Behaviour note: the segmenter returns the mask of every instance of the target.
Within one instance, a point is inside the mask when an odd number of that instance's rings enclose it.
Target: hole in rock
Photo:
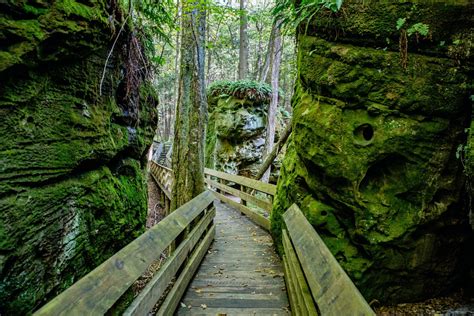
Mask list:
[[[363,143],[367,143],[373,140],[374,136],[374,128],[369,124],[365,124],[358,126],[354,131],[354,135],[358,141],[362,142]]]
[[[321,216],[327,216],[328,212],[327,214],[327,211],[321,211]]]

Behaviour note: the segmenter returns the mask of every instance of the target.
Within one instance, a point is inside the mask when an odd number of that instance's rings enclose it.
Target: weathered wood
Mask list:
[[[240,198],[242,201],[246,201],[256,205],[256,206],[261,208],[265,210],[270,213],[272,209],[272,204],[267,201],[258,198],[254,196],[237,189],[228,186],[224,184],[219,183],[209,179],[205,179],[205,182],[210,185],[225,192],[233,195]],[[246,205],[242,203],[243,206],[247,206]]]
[[[294,203],[283,216],[287,228],[311,291],[312,296],[318,307],[322,315],[345,315],[349,313],[352,315],[375,315],[371,308],[347,275],[314,229],[297,206]]]
[[[305,315],[318,315],[317,311],[306,281],[296,254],[289,238],[285,229],[282,232],[282,239],[285,253],[292,278],[294,282],[297,299],[298,304],[301,306],[302,314]]]
[[[256,190],[267,194],[274,195],[276,194],[276,186],[271,184],[266,183],[256,180],[237,175],[233,175],[211,169],[205,168],[205,174],[236,183]]]
[[[197,243],[215,216],[215,209],[213,209],[205,215],[191,232],[187,238],[182,242],[172,255],[160,269],[158,272],[134,300],[125,312],[124,315],[147,315],[152,309],[162,295],[188,255]]]
[[[294,282],[285,254],[282,259],[284,268],[285,282],[288,294],[290,305],[291,310],[293,315],[300,315],[300,307],[297,302],[295,290],[294,286]]]
[[[173,287],[158,311],[156,315],[166,315],[172,315],[177,307],[188,285],[195,273],[206,253],[215,235],[215,225],[213,225],[197,248],[194,251],[192,255],[179,277],[174,284]]]
[[[247,207],[236,202],[222,194],[221,193],[213,192],[217,198],[233,207],[237,209],[243,213],[251,219],[252,221],[266,230],[269,231],[271,227],[269,219],[264,217],[263,215],[259,214]]]
[[[249,218],[222,202],[216,202],[216,238],[199,268],[182,301],[186,307],[179,307],[175,314],[180,315],[205,315],[214,316],[219,314],[236,315],[288,315],[288,303],[285,288],[281,262],[275,252],[270,235],[252,222]],[[208,305],[204,310],[201,304]],[[240,239],[245,236],[245,240]],[[254,251],[257,247],[259,251]]]
[[[68,314],[83,315],[95,315],[104,314],[113,305],[138,277],[140,277],[152,262],[158,259],[160,255],[189,224],[213,202],[212,192],[206,191],[181,207],[125,247],[40,309],[34,315],[64,315]]]
[[[171,169],[157,163],[153,161],[151,161],[150,172],[153,178],[160,188],[162,192],[164,192],[167,198],[167,199],[171,199],[171,190],[173,183],[173,172]]]

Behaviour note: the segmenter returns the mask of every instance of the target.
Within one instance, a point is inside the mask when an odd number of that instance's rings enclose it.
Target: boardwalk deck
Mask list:
[[[215,202],[217,213],[215,220],[216,226],[216,238],[182,300],[185,307],[181,305],[177,311],[177,315],[288,315],[288,300],[283,275],[283,268],[280,260],[274,251],[271,237],[263,230],[237,211],[222,202]]]

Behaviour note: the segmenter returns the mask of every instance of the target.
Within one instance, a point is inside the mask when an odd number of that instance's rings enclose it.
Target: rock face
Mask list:
[[[137,236],[145,226],[146,208],[146,185],[144,175],[145,152],[153,137],[155,123],[154,102],[143,73],[133,72],[128,66],[137,52],[138,41],[125,26],[109,60],[103,82],[101,78],[107,55],[124,18],[116,1],[91,0],[87,1],[27,1],[3,2],[0,6],[2,14],[0,18],[2,45],[0,56],[0,251],[0,314],[22,314],[32,311],[62,291]]]
[[[270,101],[271,89],[268,85],[251,81],[243,80],[234,82],[230,81],[214,82],[209,88],[208,94],[209,118],[206,139],[206,166],[212,168],[229,173],[250,176],[255,174],[261,161],[265,143],[266,113]]]
[[[210,114],[206,142],[206,166],[232,174],[250,175],[254,173],[261,159],[265,143],[266,107],[269,105],[265,103],[255,103],[244,99],[240,99],[226,96],[226,97],[215,99],[215,106],[209,106],[213,109]]]
[[[281,171],[272,218],[272,229],[276,238],[280,238],[282,213],[293,203],[297,203],[368,301],[393,302],[412,301],[447,293],[463,282],[472,260],[472,233],[468,220],[465,183],[461,162],[456,157],[457,146],[466,142],[465,130],[471,123],[471,109],[472,79],[473,7],[462,5],[426,4],[344,1],[343,11],[335,15],[322,10],[298,36],[298,75],[293,103],[293,132]],[[430,32],[425,36],[416,33],[407,36],[407,50],[403,52],[404,31],[417,23],[426,23]],[[398,18],[406,18],[405,26],[399,31],[396,26]],[[407,52],[408,59],[402,57]]]

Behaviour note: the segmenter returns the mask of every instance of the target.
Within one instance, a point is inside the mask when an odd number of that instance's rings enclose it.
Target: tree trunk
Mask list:
[[[255,177],[256,180],[260,180],[264,174],[269,168],[277,156],[281,149],[285,144],[288,138],[292,131],[292,125],[291,121],[290,121],[285,129],[282,134],[279,140],[272,150],[270,154],[266,156],[264,161]]]
[[[275,24],[275,30],[273,44],[273,55],[271,69],[272,69],[271,73],[272,99],[268,111],[267,118],[266,141],[264,153],[264,157],[265,156],[269,155],[273,148],[274,144],[275,132],[276,118],[278,102],[279,74],[281,59],[281,38],[280,27],[281,23],[278,19]],[[271,165],[266,171],[262,177],[262,181],[268,183],[270,177]]]
[[[172,194],[171,210],[174,210],[204,191],[204,144],[207,115],[207,102],[205,95],[204,63],[205,59],[204,47],[206,14],[194,0],[182,0],[181,55],[179,82],[179,89],[176,116],[172,161],[172,167],[175,176]]]
[[[264,64],[259,77],[259,81],[264,82],[266,82],[268,75],[270,67],[273,52],[275,35],[277,23],[278,22],[274,21],[269,39],[267,52],[265,56],[265,59]]]
[[[246,7],[246,0],[240,0],[240,37],[239,56],[239,60],[238,77],[241,81],[241,79],[246,79],[248,75],[249,50],[249,45],[247,29],[248,29],[248,19],[246,10],[245,5]]]

